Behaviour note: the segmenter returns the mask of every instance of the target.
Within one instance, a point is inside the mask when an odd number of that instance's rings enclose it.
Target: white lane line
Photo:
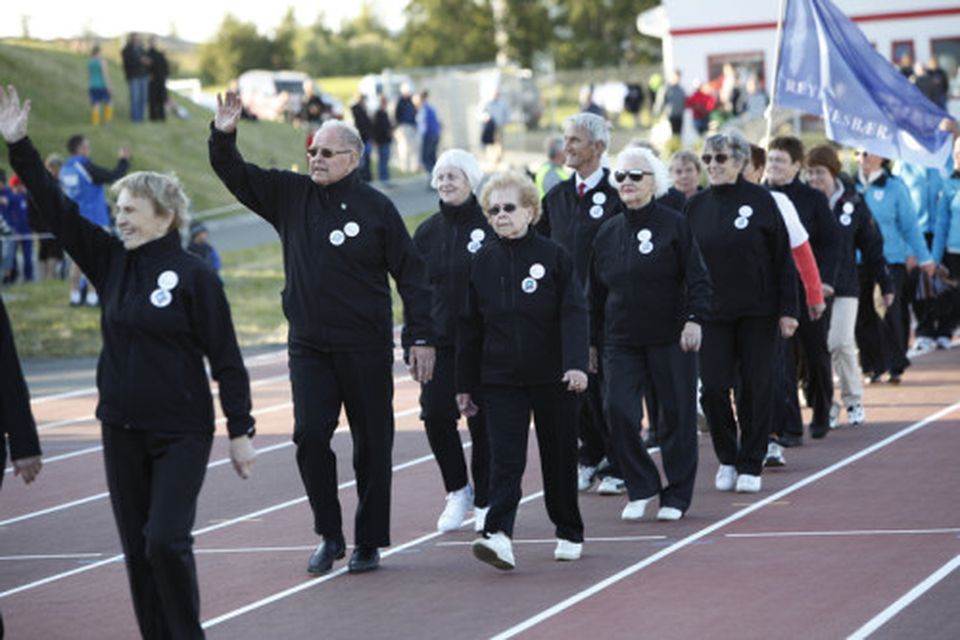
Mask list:
[[[725,518],[686,537],[654,554],[587,588],[573,595],[493,637],[493,640],[502,640],[513,637],[560,613],[633,575],[645,568],[689,546],[699,540],[732,523],[821,479],[836,472],[957,410],[960,406],[960,402],[957,402],[852,455],[801,480]]]
[[[727,538],[782,538],[805,537],[837,537],[862,536],[909,535],[945,534],[960,533],[960,528],[934,528],[932,529],[880,529],[848,530],[814,531],[793,531],[725,534]]]
[[[57,574],[17,587],[0,592],[1,599],[85,572],[122,560],[123,554],[118,554],[98,562]],[[304,496],[233,518],[193,531],[193,536],[198,536],[225,528],[239,523],[257,520],[262,516],[306,502],[308,497]],[[394,472],[414,466],[433,459],[433,455],[429,454],[392,467]],[[338,484],[338,491],[356,485],[356,479]],[[463,448],[468,448],[473,444],[468,441],[463,444]],[[280,449],[280,444],[275,446]],[[288,446],[290,443],[282,443]],[[465,525],[473,521],[469,520]]]
[[[33,554],[9,556],[0,556],[0,561],[45,560],[76,559],[86,559],[103,557],[106,554],[100,553],[75,553],[73,554]]]
[[[643,536],[602,537],[592,538],[585,538],[583,544],[607,542],[634,542],[664,540],[668,537],[664,535],[647,535]],[[557,543],[556,538],[540,539],[515,539],[511,540],[512,544],[517,545],[553,545]],[[436,543],[435,547],[456,547],[472,545],[473,540],[467,541],[445,541]]]
[[[849,636],[847,640],[864,640],[898,614],[904,609],[945,578],[960,566],[960,554],[940,568],[872,619],[859,629]]]
[[[323,583],[327,582],[348,572],[345,566],[321,577],[312,579],[280,592],[274,594],[206,621],[202,625],[203,629],[208,629],[301,592]],[[381,554],[384,558],[400,553],[441,536],[442,532],[433,532],[389,549]],[[522,504],[537,499],[543,495],[542,491],[524,497],[519,503]],[[464,526],[471,524],[473,519],[464,522]]]

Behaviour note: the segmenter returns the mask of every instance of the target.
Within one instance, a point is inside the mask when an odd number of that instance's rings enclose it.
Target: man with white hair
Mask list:
[[[602,224],[615,215],[620,204],[616,189],[609,182],[609,171],[601,166],[601,161],[610,143],[609,122],[595,114],[582,112],[568,118],[564,125],[564,150],[567,166],[574,170],[575,174],[549,191],[542,199],[542,217],[536,228],[565,248],[572,255],[577,281],[586,288],[593,240]],[[581,445],[579,456],[580,467],[578,485],[582,492],[591,488],[604,456],[611,465],[598,488],[599,493],[609,495],[623,494],[626,488],[616,468],[615,457],[610,454],[608,433],[603,416],[601,393],[601,373],[596,367],[591,375],[584,398],[579,430]]]
[[[210,163],[224,184],[240,201],[275,227],[283,245],[285,277],[282,306],[289,323],[289,363],[294,409],[294,432],[299,470],[313,511],[315,532],[324,538],[308,562],[309,574],[328,572],[346,550],[337,491],[336,457],[330,446],[342,406],[346,409],[354,447],[353,461],[359,500],[356,514],[355,548],[349,564],[350,572],[371,571],[379,566],[379,547],[389,546],[391,459],[394,430],[393,406],[393,329],[389,275],[395,280],[404,305],[403,346],[409,349],[409,363],[414,380],[427,383],[433,374],[434,352],[430,313],[430,293],[425,286],[424,265],[393,202],[361,180],[357,169],[364,149],[360,136],[352,126],[336,120],[326,121],[315,134],[308,149],[309,176],[287,171],[265,170],[244,161],[236,146],[236,130],[242,108],[238,94],[230,91],[218,105],[209,140]]]

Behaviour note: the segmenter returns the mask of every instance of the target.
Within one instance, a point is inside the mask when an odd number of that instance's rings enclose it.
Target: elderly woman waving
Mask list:
[[[26,133],[30,102],[21,103],[14,87],[0,91],[0,131],[9,147],[10,162],[31,193],[45,222],[101,293],[103,345],[98,364],[99,401],[95,415],[101,420],[105,467],[112,506],[125,556],[135,612],[143,637],[202,638],[197,578],[190,533],[213,439],[214,409],[203,357],[220,386],[220,399],[230,436],[230,456],[240,477],[248,477],[255,453],[250,440],[254,432],[248,377],[235,337],[228,304],[217,275],[200,260],[182,250],[179,231],[187,209],[187,199],[175,177],[140,171],[116,183],[118,240],[83,218],[46,169]]]
[[[668,185],[667,167],[646,148],[629,147],[620,153],[609,181],[619,191],[622,213],[606,222],[596,236],[590,281],[592,345],[602,345],[606,412],[613,444],[630,498],[621,515],[624,520],[640,520],[649,502],[658,495],[661,507],[656,517],[661,520],[679,520],[691,503],[697,464],[696,396],[697,390],[697,352],[701,341],[701,324],[709,312],[711,285],[700,251],[683,214],[652,200],[666,192]],[[637,427],[642,417],[642,400],[647,383],[653,386],[660,404],[659,439],[668,486],[661,487],[660,474],[640,438]]]
[[[740,174],[750,155],[750,145],[739,132],[729,131],[706,138],[702,158],[711,185],[688,200],[684,211],[705,259],[714,289],[710,314],[705,318],[700,362],[703,387],[702,403],[720,465],[714,482],[717,490],[755,493],[761,490],[761,472],[773,419],[774,371],[777,332],[787,338],[796,331],[799,303],[796,271],[784,222],[773,197],[762,187],[749,183]],[[736,419],[729,398],[739,378]]]

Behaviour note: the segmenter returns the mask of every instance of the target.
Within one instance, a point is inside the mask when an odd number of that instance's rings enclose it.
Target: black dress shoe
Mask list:
[[[803,442],[802,436],[791,434],[783,434],[777,437],[777,442],[783,447],[793,447],[802,446]]]
[[[354,550],[349,561],[348,570],[352,573],[358,573],[370,571],[377,569],[380,563],[380,556],[378,548],[364,545],[359,545]]]
[[[826,437],[830,430],[828,425],[816,425],[810,424],[809,430],[811,438],[816,439],[821,439]]]
[[[341,537],[339,538],[324,538],[324,542],[320,544],[310,557],[307,569],[308,573],[313,574],[322,574],[330,571],[335,560],[341,559],[345,557],[345,540]]]

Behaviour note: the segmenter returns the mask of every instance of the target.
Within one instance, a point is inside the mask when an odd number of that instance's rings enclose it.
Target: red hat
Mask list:
[[[10,179],[9,182],[9,186],[12,187],[16,187],[21,185],[22,183],[21,181],[17,175],[13,175]]]

